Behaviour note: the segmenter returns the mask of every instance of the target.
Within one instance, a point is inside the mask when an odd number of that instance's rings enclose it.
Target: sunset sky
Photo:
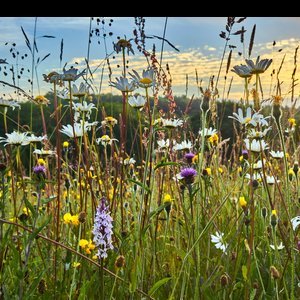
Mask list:
[[[225,41],[219,37],[221,30],[225,31],[227,17],[169,17],[167,21],[166,34],[166,39],[174,45],[180,52],[175,51],[169,44],[164,44],[163,65],[169,64],[173,80],[173,91],[175,95],[186,94],[186,77],[188,74],[188,97],[199,96],[195,81],[195,69],[203,82],[201,86],[206,87],[210,76],[217,75],[223,52]],[[264,98],[268,98],[275,93],[273,89],[274,85],[270,75],[274,68],[276,73],[285,55],[284,63],[278,79],[282,82],[282,96],[289,101],[295,49],[300,43],[300,17],[248,17],[243,23],[234,25],[234,31],[239,30],[243,25],[246,30],[244,48],[245,57],[237,55],[244,50],[239,36],[233,36],[229,43],[237,47],[233,52],[231,66],[243,63],[244,58],[248,58],[248,46],[253,25],[256,24],[256,32],[251,59],[255,59],[259,54],[261,58],[273,58],[273,64],[261,78],[264,92]],[[38,66],[37,71],[38,82],[34,77],[34,95],[43,94],[50,90],[51,86],[43,81],[42,74],[52,71],[62,72],[62,68],[67,61],[67,68],[72,65],[81,71],[86,67],[85,60],[87,56],[90,17],[38,17],[36,33],[38,51],[35,55],[41,59],[50,52],[49,57]],[[21,30],[21,25],[32,45],[35,17],[1,17],[0,22],[0,59],[4,59],[8,62],[7,69],[13,66],[15,70],[25,68],[19,84],[27,93],[30,88],[28,81],[31,76],[26,69],[31,69],[32,59]],[[117,42],[117,36],[129,39],[133,37],[133,30],[135,26],[133,17],[104,17],[105,25],[97,26],[96,17],[92,23],[92,28],[99,28],[101,37],[93,36],[90,48],[90,66],[92,71],[98,68],[94,75],[94,84],[98,88],[106,53],[111,54],[110,59],[113,78],[121,75],[121,68],[116,68],[121,60],[121,54],[113,53],[113,42]],[[145,28],[146,36],[163,36],[166,17],[146,17]],[[240,99],[243,95],[243,80],[230,71],[225,89],[225,95],[229,81],[233,78],[232,88],[229,95],[229,99]],[[129,54],[129,72],[133,69],[139,71],[148,67],[144,56],[139,55],[133,42],[132,42],[135,55]],[[101,92],[118,92],[108,85],[108,70],[105,64],[103,71],[103,82]],[[150,50],[155,42],[158,57],[160,57],[161,41],[157,39],[147,39],[146,49]],[[222,98],[225,70],[229,49],[227,49],[219,84],[220,97]],[[12,83],[11,71],[7,71],[8,76],[4,76],[4,65],[1,63],[0,80]],[[12,95],[12,89],[1,87],[1,94]],[[15,42],[15,51],[19,52],[18,59],[14,58],[10,50]],[[62,38],[64,42],[62,62],[60,66],[60,47]],[[55,38],[42,38],[43,35],[55,36]],[[299,96],[299,89],[297,85],[295,96]],[[297,79],[300,71],[298,67],[296,74]],[[107,34],[104,42],[103,33]],[[254,79],[249,86],[253,87]],[[21,58],[26,53],[28,57]],[[275,40],[277,45],[272,47]],[[110,26],[110,19],[114,19]],[[113,33],[110,37],[109,32]]]

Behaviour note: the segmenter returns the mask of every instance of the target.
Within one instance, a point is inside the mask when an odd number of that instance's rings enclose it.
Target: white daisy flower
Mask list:
[[[154,69],[150,68],[146,70],[143,70],[142,75],[141,77],[137,72],[138,71],[133,70],[133,74],[129,73],[134,81],[136,82],[136,84],[143,88],[147,88],[153,86],[155,83],[155,76]]]
[[[60,76],[63,81],[74,81],[78,79],[81,76],[85,75],[85,68],[81,73],[77,74],[78,70],[79,69],[73,68],[68,69],[70,70],[66,70],[64,66],[63,70],[63,74],[61,75]]]
[[[28,133],[26,132],[21,133],[19,132],[14,131],[11,133],[6,133],[7,138],[1,137],[0,138],[0,143],[5,143],[4,146],[8,145],[12,145],[21,146],[28,145],[30,142],[28,138]]]
[[[122,92],[131,92],[135,90],[136,89],[136,85],[135,81],[133,81],[129,82],[127,78],[123,77],[118,77],[120,78],[116,78],[116,82],[110,82],[110,86],[114,87],[121,91]]]
[[[224,233],[220,232],[222,233],[216,232],[216,234],[215,235],[211,234],[211,239],[212,243],[214,243],[216,248],[219,249],[221,249],[225,254],[226,252],[226,250],[228,246],[228,244],[223,241],[223,239]]]
[[[75,84],[72,85],[72,89],[71,91],[73,96],[77,97],[79,98],[84,96],[89,93],[89,86],[85,83],[81,82],[78,88]]]
[[[113,138],[111,138],[107,135],[103,135],[102,137],[96,139],[96,143],[99,144],[101,143],[105,148],[108,145],[113,145],[111,144],[115,141],[119,141],[117,139]]]
[[[277,250],[281,250],[285,247],[282,242],[278,245],[277,246]],[[275,250],[275,245],[272,245],[271,243],[270,248],[274,250]]]
[[[294,232],[298,226],[299,224],[300,226],[300,216],[295,216],[297,217],[292,218],[291,221]]]
[[[157,141],[158,146],[158,150],[167,150],[169,147],[170,143],[169,139],[166,140],[162,139]]]
[[[183,120],[177,119],[161,119],[162,123],[163,126],[169,128],[175,128],[183,125]]]
[[[193,146],[191,141],[187,140],[189,141],[183,141],[180,143],[176,143],[173,148],[174,151],[186,150],[190,150]]]
[[[89,104],[85,101],[81,102],[83,103],[72,103],[74,111],[75,111],[74,118],[75,122],[79,121],[80,115],[84,113],[87,119],[89,119],[92,111],[92,109],[96,109],[94,103],[89,103]]]
[[[19,105],[16,101],[4,99],[5,98],[0,98],[0,106],[4,106],[2,107],[7,108],[9,107],[13,109],[13,111],[16,107],[19,108],[20,108],[20,103]]]
[[[137,161],[133,158],[125,158],[124,163],[124,165],[129,165],[137,163],[135,162]]]
[[[253,139],[250,143],[250,140],[249,139],[245,139],[244,141],[246,145],[247,150],[254,152],[261,152],[267,149],[268,149],[268,144],[263,140],[259,140]]]
[[[252,164],[252,166],[254,170],[258,170],[262,169],[263,165],[262,160],[258,160],[256,163]],[[266,160],[264,159],[263,161],[265,165],[266,161]]]
[[[217,130],[212,128],[211,126],[210,128],[206,128],[202,129],[199,130],[199,135],[206,137],[209,137],[217,133]]]
[[[43,148],[41,149],[35,149],[33,152],[33,154],[36,154],[44,156],[53,155],[57,154],[56,153],[55,151],[49,150],[44,150]]]
[[[271,130],[271,127],[269,127],[267,128],[262,131],[258,131],[252,128],[247,134],[248,138],[261,139],[265,137],[269,130]]]
[[[267,175],[266,178],[267,184],[271,184],[269,185],[275,184],[275,182],[279,183],[280,181],[281,180],[277,180],[274,176],[271,176]]]
[[[260,127],[267,126],[269,125],[267,119],[269,119],[271,116],[264,117],[263,115],[258,113],[259,112],[257,112],[253,114],[252,119],[249,123],[253,125],[255,128],[258,125],[262,126]]]
[[[262,177],[260,173],[254,173],[252,176],[252,180],[258,180],[256,181],[262,180]],[[249,173],[247,173],[246,175],[245,173],[245,178],[251,180],[251,177]]]
[[[43,141],[43,140],[48,138],[47,137],[46,135],[42,136],[38,136],[40,137],[33,135],[35,134],[30,134],[32,135],[28,136],[28,139],[30,143],[35,143]]]
[[[128,100],[129,105],[134,108],[140,109],[143,108],[146,102],[146,101],[145,97],[144,97],[140,95],[136,96],[137,97],[133,96],[130,96]]]
[[[237,121],[241,124],[245,125],[250,124],[250,123],[252,119],[252,111],[251,107],[248,107],[246,111],[246,115],[244,117],[243,111],[240,107],[238,110],[238,113],[233,112],[233,116],[229,116],[228,118],[231,118]]]
[[[277,159],[283,158],[284,156],[284,152],[282,151],[276,151],[276,152],[272,150],[268,153],[274,158]]]
[[[88,130],[89,132],[92,126],[96,126],[98,123],[99,122],[95,122],[89,123],[90,122],[85,122],[83,127],[83,122],[79,122],[81,123],[74,123],[74,132],[72,126],[70,124],[61,126],[64,127],[59,131],[71,138],[74,138],[74,133],[75,131],[75,135],[76,137],[80,137],[83,136]]]

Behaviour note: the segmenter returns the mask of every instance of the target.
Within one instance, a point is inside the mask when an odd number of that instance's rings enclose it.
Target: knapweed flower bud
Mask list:
[[[263,207],[261,211],[263,219],[264,218],[265,219],[267,215],[267,208],[265,207]]]
[[[226,274],[222,274],[220,278],[220,283],[222,287],[226,287],[224,286],[228,285],[229,279],[227,275]]]
[[[277,213],[276,210],[272,210],[271,218],[271,222],[270,222],[273,228],[277,225],[277,221],[278,221],[277,217]]]
[[[296,176],[297,176],[298,171],[299,169],[299,165],[297,161],[295,161],[293,168],[293,170]]]
[[[276,267],[275,266],[271,266],[270,269],[270,271],[272,278],[277,279],[281,278],[280,277],[280,274]]]
[[[44,294],[47,290],[47,285],[45,280],[43,279],[41,279],[38,285],[38,291],[40,294]]]
[[[78,216],[78,219],[80,223],[84,223],[86,220],[87,215],[85,211],[81,211]]]
[[[125,265],[125,257],[122,255],[120,255],[116,258],[115,263],[115,267],[118,269],[123,268]]]
[[[187,153],[186,152],[185,156],[184,156],[188,164],[191,164],[193,161],[194,156],[195,158],[195,154],[191,152]]]

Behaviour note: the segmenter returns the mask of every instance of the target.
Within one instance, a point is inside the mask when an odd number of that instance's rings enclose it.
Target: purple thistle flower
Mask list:
[[[94,235],[93,241],[98,249],[97,256],[99,259],[108,257],[107,256],[107,250],[111,249],[112,250],[114,248],[112,244],[112,238],[113,232],[112,230],[113,226],[112,222],[113,220],[110,215],[109,208],[106,204],[106,198],[102,197],[96,211],[96,215],[95,217],[93,231],[92,231]]]
[[[185,158],[189,164],[193,162],[192,161],[195,156],[195,154],[191,152],[187,153],[186,153],[184,157],[185,157]]]
[[[194,178],[197,174],[197,172],[194,168],[186,167],[188,168],[183,168],[180,173],[181,178],[185,181],[186,184],[190,184],[193,183],[194,179]]]
[[[41,165],[36,165],[38,166],[33,167],[33,172],[37,175],[44,175],[46,174],[46,170],[45,166]]]
[[[243,159],[248,159],[248,151],[246,150],[242,150],[242,156],[245,158]]]

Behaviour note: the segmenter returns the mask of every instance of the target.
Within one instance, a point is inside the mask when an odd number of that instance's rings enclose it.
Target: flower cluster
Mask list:
[[[80,224],[79,223],[78,215],[71,215],[70,213],[66,213],[63,217],[64,223],[67,224],[71,224],[76,226]]]
[[[114,248],[112,244],[112,238],[113,232],[112,230],[113,226],[112,222],[113,220],[110,215],[109,208],[106,203],[106,198],[104,197],[100,200],[100,204],[98,205],[94,222],[93,232],[94,236],[93,241],[98,250],[97,254],[96,254],[99,259],[105,258],[109,255],[107,255],[107,250],[111,249],[112,250]]]

